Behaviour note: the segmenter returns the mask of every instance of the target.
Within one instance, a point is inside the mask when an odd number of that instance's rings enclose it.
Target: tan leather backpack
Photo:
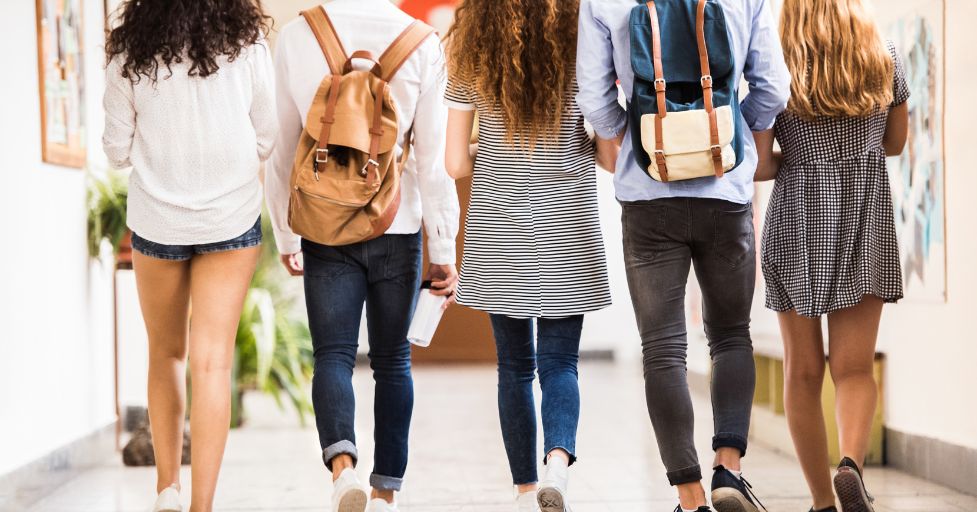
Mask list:
[[[411,140],[409,131],[403,146],[403,157],[398,161],[394,156],[399,130],[396,105],[390,93],[389,82],[410,56],[435,30],[419,21],[413,22],[378,59],[366,51],[357,51],[348,56],[328,15],[321,6],[302,12],[316,37],[328,63],[331,74],[323,79],[308,113],[305,128],[298,144],[292,173],[288,223],[295,233],[311,241],[328,246],[343,246],[376,238],[386,233],[399,210],[401,173],[408,158]],[[371,60],[375,64],[370,71],[353,70],[352,59]]]

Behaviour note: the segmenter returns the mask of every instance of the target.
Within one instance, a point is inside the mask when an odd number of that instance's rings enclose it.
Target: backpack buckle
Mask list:
[[[372,166],[372,167],[377,168],[379,167],[380,163],[375,160],[371,158],[365,163],[360,172],[361,176],[365,177],[369,174],[368,168]]]
[[[700,82],[703,88],[706,89],[711,89],[713,86],[713,77],[710,75],[705,75],[700,78]]]
[[[722,146],[718,145],[712,145],[711,148],[712,155],[714,159],[718,159],[722,157]]]
[[[315,163],[328,163],[329,159],[329,150],[326,148],[316,148],[316,154]]]
[[[661,79],[655,79],[654,82],[656,92],[664,92],[666,89],[667,81],[663,78],[659,78]]]

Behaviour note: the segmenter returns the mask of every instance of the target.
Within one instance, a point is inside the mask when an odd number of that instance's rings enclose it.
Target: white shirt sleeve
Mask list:
[[[105,114],[105,123],[102,140],[104,151],[111,165],[116,168],[131,167],[130,154],[135,133],[136,121],[133,86],[130,80],[122,76],[122,65],[119,58],[114,58],[107,64],[105,80],[106,84],[103,99],[103,103]]]
[[[432,37],[421,49],[424,53],[421,90],[414,119],[414,156],[422,205],[423,221],[428,239],[429,261],[434,264],[452,264],[456,262],[456,238],[458,234],[460,210],[455,183],[447,173],[444,162],[447,124],[447,109],[443,102],[446,86],[446,78],[444,52],[439,41]]]
[[[276,143],[278,132],[278,122],[275,105],[275,83],[274,70],[269,49],[266,41],[260,41],[252,47],[253,92],[250,116],[256,135],[258,155],[261,161],[268,160]]]
[[[279,252],[284,255],[301,252],[301,238],[292,231],[288,224],[288,208],[290,197],[290,180],[297,144],[304,128],[301,114],[294,100],[289,93],[289,82],[287,62],[287,44],[286,37],[280,37],[276,48],[274,68],[278,85],[276,95],[277,114],[279,127],[277,141],[266,166],[265,179],[265,196],[274,231],[275,238]]]

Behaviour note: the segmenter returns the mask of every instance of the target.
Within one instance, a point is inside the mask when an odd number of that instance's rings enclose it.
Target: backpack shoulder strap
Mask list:
[[[724,174],[722,158],[722,149],[719,143],[719,136],[718,121],[713,100],[713,78],[711,74],[707,43],[705,36],[705,11],[707,0],[698,0],[696,16],[696,33],[701,75],[700,81],[703,91],[704,105],[709,118],[710,130],[711,153],[716,177],[721,178]]]
[[[424,23],[416,20],[402,32],[379,58],[379,63],[384,74],[383,79],[389,82],[409,58],[429,36],[435,33],[435,29]]]
[[[663,182],[669,182],[667,164],[665,159],[663,129],[663,120],[667,115],[666,93],[667,83],[664,77],[662,54],[662,43],[659,20],[655,0],[647,1],[646,6],[649,12],[653,41],[653,64],[655,76],[654,86],[656,91],[657,111],[655,117],[656,132],[655,137],[656,148],[654,155],[658,171]]]
[[[343,75],[343,67],[348,59],[346,52],[332,22],[322,5],[300,12],[309,25],[318,42],[327,61],[331,72],[335,76]]]

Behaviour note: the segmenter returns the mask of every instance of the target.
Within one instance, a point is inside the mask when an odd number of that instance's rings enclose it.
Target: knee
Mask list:
[[[869,361],[853,362],[848,362],[829,361],[832,381],[836,383],[852,380],[874,380],[874,368],[873,361]]]
[[[579,357],[578,353],[547,353],[545,352],[538,355],[538,369],[541,382],[545,382],[548,378],[561,375],[571,375],[576,379]]]
[[[794,359],[788,359],[785,363],[785,379],[789,387],[798,388],[820,392],[823,385],[825,372],[825,365],[823,359],[816,359],[812,361],[802,361]]]
[[[687,342],[684,336],[679,337],[675,337],[655,339],[647,339],[642,342],[643,363],[646,376],[651,371],[658,371],[672,369],[678,367],[685,368],[686,364],[687,350]]]
[[[228,350],[222,349],[215,349],[204,351],[196,351],[191,355],[189,363],[191,375],[214,374],[230,374],[233,366],[234,348]]]
[[[507,381],[517,381],[521,382],[534,380],[536,369],[536,362],[535,358],[529,355],[516,357],[517,356],[498,357],[498,371],[500,378],[500,382]]]
[[[354,343],[332,343],[328,344],[317,345],[314,349],[315,368],[331,366],[340,366],[352,370],[355,364],[358,346]]]
[[[371,349],[368,355],[370,359],[370,365],[375,375],[399,376],[410,375],[411,369],[411,355],[410,346],[405,342],[402,347],[380,350]]]
[[[706,326],[706,334],[709,344],[711,358],[723,353],[740,351],[752,354],[752,341],[748,324],[728,327],[718,328]]]

